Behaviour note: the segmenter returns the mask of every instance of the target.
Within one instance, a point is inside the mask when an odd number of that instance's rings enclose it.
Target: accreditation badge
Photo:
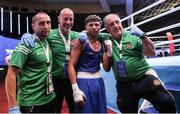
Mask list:
[[[70,55],[66,55],[66,60],[69,61],[70,59]],[[70,52],[69,51],[69,53],[70,53]]]
[[[118,61],[116,65],[118,66],[116,66],[117,70],[117,73],[119,78],[125,78],[126,76],[126,68],[125,61],[121,60],[119,61]]]
[[[53,93],[54,91],[54,89],[52,79],[52,74],[50,73],[48,73],[47,80],[46,84],[47,82],[46,86],[47,84],[47,93],[46,91],[47,95]]]
[[[67,52],[66,56],[66,60],[70,60],[70,54],[71,42],[69,38],[65,45],[67,46],[65,46],[66,48],[66,54]]]

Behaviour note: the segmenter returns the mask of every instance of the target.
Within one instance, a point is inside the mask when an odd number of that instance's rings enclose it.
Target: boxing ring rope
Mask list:
[[[164,45],[167,44],[176,43],[180,42],[180,39],[175,39],[177,40],[165,41],[164,41],[154,44],[156,46]]]
[[[156,2],[138,11],[120,20],[122,21],[122,22],[130,18],[133,18],[134,16],[143,12],[149,9],[162,3],[166,1],[167,0],[160,0]],[[100,32],[105,30],[105,28],[104,28],[100,30]],[[134,20],[132,19],[130,20],[132,21]],[[133,23],[135,22],[131,22]],[[125,29],[126,29],[126,28],[125,27]]]
[[[148,35],[150,35],[160,32],[174,28],[179,27],[180,27],[180,23],[176,23],[176,24],[171,25],[158,29],[148,32],[145,33]]]
[[[149,9],[162,3],[166,1],[167,0],[160,0],[156,2],[138,11],[122,19],[121,21],[124,21],[135,16],[136,15],[141,13]]]
[[[164,48],[168,49],[169,48],[169,44],[174,43],[174,47],[179,47],[179,49],[177,48],[175,48],[175,51],[179,51],[180,53],[180,42],[179,44],[180,40],[179,42],[180,39],[175,39],[177,40],[167,41],[153,41],[154,45],[156,49],[164,47]],[[156,39],[154,38],[158,39],[156,38],[161,39],[165,39],[166,38],[167,40],[167,36],[157,36],[153,37],[150,37],[150,39]],[[180,35],[180,34],[175,34],[177,35],[173,35],[174,39],[176,37],[179,37]]]
[[[151,37],[151,36],[148,38],[154,39],[167,38],[167,36],[155,36]],[[173,37],[176,37],[180,36],[180,34],[175,34],[177,35],[173,35]]]
[[[135,24],[137,26],[138,26],[151,21],[159,18],[167,15],[171,13],[173,13],[180,10],[180,6],[178,7],[177,7],[173,9],[166,12],[160,14],[153,17],[140,22]],[[130,27],[132,26],[125,28],[125,30],[128,29],[132,28]]]

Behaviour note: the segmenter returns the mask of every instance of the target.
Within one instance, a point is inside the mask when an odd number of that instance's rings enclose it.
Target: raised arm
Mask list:
[[[138,27],[134,25],[135,26],[132,26],[131,30],[131,34],[138,36],[140,39],[141,37],[142,43],[143,41],[144,53],[145,55],[151,57],[151,56],[155,56],[155,51],[154,46],[150,38],[147,37],[143,31],[138,28]]]
[[[103,54],[103,58],[102,62],[104,70],[107,72],[109,72],[111,68],[111,60],[113,53],[112,44],[111,40],[105,40],[104,42],[105,48],[105,52]]]
[[[144,54],[149,57],[150,57],[153,56],[151,57],[155,56],[156,52],[155,54],[155,49],[153,44],[150,38],[145,35],[143,39],[142,40],[144,48]]]

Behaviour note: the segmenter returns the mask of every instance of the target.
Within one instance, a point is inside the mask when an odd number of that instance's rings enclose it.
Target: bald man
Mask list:
[[[74,111],[74,102],[72,89],[71,84],[69,80],[67,71],[67,67],[69,60],[70,50],[74,41],[77,37],[78,33],[74,31],[71,31],[72,28],[74,23],[74,14],[72,10],[68,8],[65,8],[61,10],[58,17],[59,26],[60,27],[51,31],[49,36],[48,37],[48,41],[50,45],[52,51],[53,57],[53,66],[52,70],[54,89],[55,87],[56,99],[56,112],[60,114],[63,102],[64,96],[66,100],[68,105],[69,111],[71,113],[75,112]]]

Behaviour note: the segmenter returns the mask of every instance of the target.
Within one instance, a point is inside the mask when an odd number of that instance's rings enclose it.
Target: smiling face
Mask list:
[[[106,30],[111,34],[113,38],[117,39],[118,37],[122,37],[123,31],[123,27],[121,23],[121,21],[118,15],[112,14],[107,15],[104,19],[104,22]]]
[[[63,35],[69,35],[69,33],[73,26],[74,22],[74,14],[72,10],[68,8],[66,8],[62,10],[59,15],[58,18],[59,23],[59,27]]]

